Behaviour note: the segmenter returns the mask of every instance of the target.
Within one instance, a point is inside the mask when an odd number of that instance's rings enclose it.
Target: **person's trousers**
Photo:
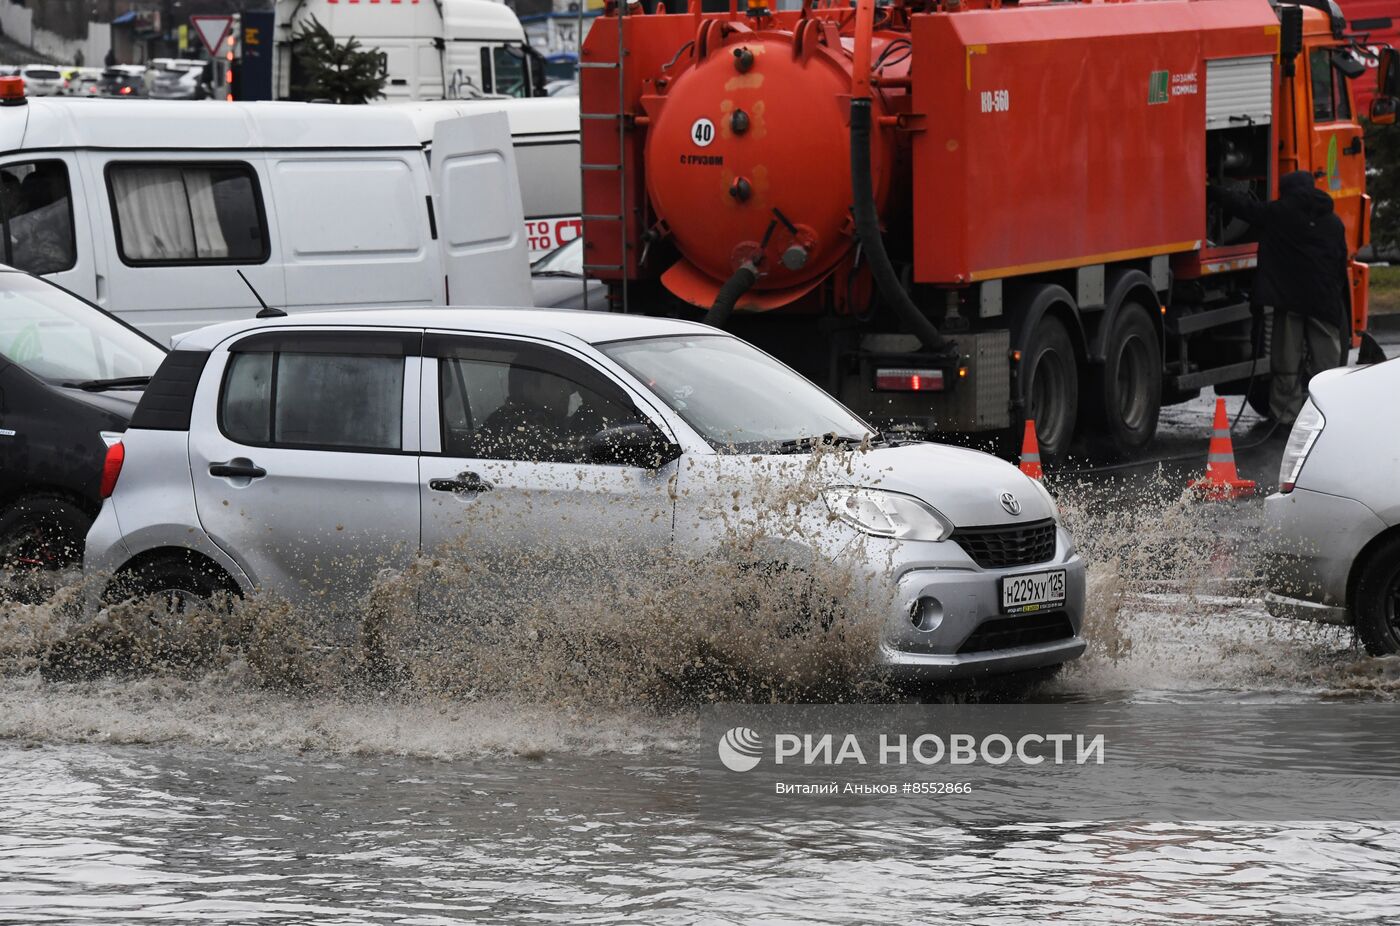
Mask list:
[[[1305,400],[1307,384],[1316,373],[1338,366],[1341,358],[1341,342],[1338,329],[1316,319],[1293,313],[1275,312],[1273,319],[1270,362],[1272,374],[1269,402],[1270,410],[1275,420],[1283,424],[1292,424]]]

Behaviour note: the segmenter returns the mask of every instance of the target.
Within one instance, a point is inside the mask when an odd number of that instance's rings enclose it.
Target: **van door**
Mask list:
[[[430,186],[420,149],[345,149],[322,151],[290,151],[269,153],[269,165],[284,264],[289,312],[370,306],[381,307],[442,304],[444,295],[439,252],[434,241],[429,204]]]
[[[73,152],[53,152],[40,154],[16,154],[0,160],[0,231],[3,235],[0,261],[20,270],[40,275],[93,302],[98,299],[89,207],[76,157]]]
[[[187,158],[180,152],[117,152],[89,162],[90,175],[104,185],[103,195],[90,196],[107,236],[106,283],[100,304],[158,340],[208,324],[250,317],[258,311],[260,303],[237,273],[241,270],[267,303],[279,307],[285,296],[283,273],[266,204],[262,154],[239,154]]]
[[[421,332],[404,330],[280,329],[250,334],[210,358],[196,395],[189,440],[190,469],[199,521],[213,542],[236,560],[258,586],[287,601],[343,612],[357,610],[381,569],[404,569],[418,553],[418,392]]]
[[[438,237],[444,260],[447,303],[458,305],[532,306],[527,243],[525,239],[521,192],[508,118],[504,112],[491,112],[442,121],[434,125],[431,160]]]

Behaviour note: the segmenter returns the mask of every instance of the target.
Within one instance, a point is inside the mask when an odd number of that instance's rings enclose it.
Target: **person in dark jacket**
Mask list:
[[[1263,308],[1272,307],[1273,325],[1270,362],[1272,376],[1269,400],[1270,412],[1278,422],[1291,425],[1304,401],[1307,385],[1313,374],[1339,365],[1344,358],[1343,337],[1350,339],[1349,255],[1344,226],[1329,195],[1316,187],[1312,173],[1298,170],[1279,179],[1279,199],[1264,204],[1239,193],[1212,186],[1208,188],[1208,198],[1230,214],[1249,223],[1259,240],[1257,267],[1251,299],[1256,318],[1256,351],[1261,349]]]

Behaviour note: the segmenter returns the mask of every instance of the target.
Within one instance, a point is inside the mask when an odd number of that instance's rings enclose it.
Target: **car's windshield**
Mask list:
[[[531,272],[535,275],[553,275],[583,278],[583,257],[582,238],[576,237],[540,258],[531,265]]]
[[[61,383],[88,383],[96,381],[151,376],[166,356],[162,348],[133,330],[55,286],[21,273],[0,273],[0,356],[45,380]]]
[[[806,378],[739,339],[719,334],[652,338],[611,342],[599,346],[602,351],[640,380],[717,450],[734,453],[778,452],[809,449],[812,443],[829,436],[839,440],[862,440],[875,431]]]

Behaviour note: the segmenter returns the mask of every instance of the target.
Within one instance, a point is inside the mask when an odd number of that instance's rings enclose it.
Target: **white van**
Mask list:
[[[214,322],[249,316],[259,305],[235,271],[242,271],[266,302],[293,312],[340,307],[464,304],[529,305],[532,300],[519,185],[507,117],[499,111],[441,118],[431,126],[431,165],[414,121],[394,108],[281,103],[205,103],[133,100],[35,101],[0,108],[0,215],[5,239],[0,261],[43,276],[96,303],[158,339]]]
[[[383,92],[387,101],[412,100],[470,99],[484,96],[545,97],[545,61],[539,53],[529,47],[524,29],[514,11],[503,3],[490,0],[400,0],[396,2],[349,0],[276,0],[275,11],[277,50],[274,81],[277,98],[288,98],[293,80],[293,35],[314,20],[322,24],[340,41],[353,37],[364,49],[378,49],[383,56],[386,81]]]
[[[407,114],[415,124],[420,142],[431,152],[433,133],[440,120],[491,112],[504,112],[508,118],[521,185],[525,235],[532,262],[581,235],[581,166],[579,98],[517,99],[409,102],[390,106]]]

